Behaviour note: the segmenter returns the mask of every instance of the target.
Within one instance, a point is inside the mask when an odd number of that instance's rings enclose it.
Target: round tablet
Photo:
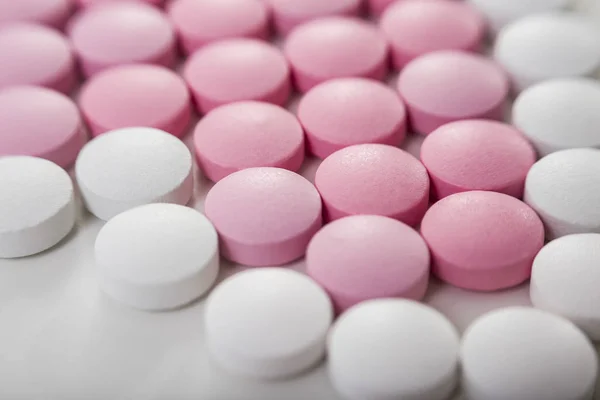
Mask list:
[[[120,213],[137,206],[149,203],[172,203],[184,205],[190,200],[193,190],[192,157],[187,147],[178,139],[162,131],[150,128],[125,128],[106,133],[89,142],[81,151],[75,165],[75,174],[84,201],[89,211],[99,218],[107,220]]]
[[[406,63],[419,56],[431,52],[441,50],[453,50],[476,51],[480,48],[485,32],[485,23],[483,17],[473,8],[467,4],[453,1],[421,0],[407,0],[398,2],[387,8],[380,21],[380,27],[390,42],[394,66],[398,69],[403,68]]]
[[[271,5],[273,13],[275,26],[278,32],[283,35],[288,33],[297,26],[314,19],[332,16],[358,16],[361,10],[361,0],[329,0],[325,1],[319,0],[267,0]]]
[[[83,86],[79,99],[79,106],[94,136],[101,134],[107,131],[120,128],[141,126],[161,129],[179,137],[185,135],[190,119],[191,108],[189,92],[184,81],[177,75],[164,67],[140,64],[114,67],[97,74]]]
[[[237,37],[243,37],[263,39],[267,39],[269,35],[269,10],[266,4],[259,0],[175,0],[169,7],[169,14],[179,35],[183,48],[188,54],[208,43],[218,40]]]
[[[75,17],[70,28],[70,36],[75,51],[79,58],[81,67],[85,75],[90,76],[104,69],[115,66],[125,64],[139,63],[163,65],[169,67],[175,63],[175,33],[170,23],[165,15],[154,7],[136,1],[128,3],[115,3],[84,9],[81,14]]]
[[[15,85],[28,85],[45,86],[66,93],[70,92],[75,83],[74,64],[74,58],[69,44],[64,36],[57,31],[43,26],[25,23],[9,24],[0,28],[0,58],[2,62],[2,68],[0,68],[0,88]]]
[[[600,29],[590,20],[585,16],[573,13],[549,13],[526,17],[504,27],[497,36],[494,49],[494,57],[511,76],[515,90],[520,91],[531,85],[541,81],[556,78],[580,76],[593,76],[600,68]]]
[[[298,172],[303,162],[305,150],[303,129],[295,116],[283,108],[267,103],[248,101],[234,103],[217,108],[200,120],[194,132],[194,145],[199,166],[206,176],[215,182],[236,171],[252,167],[278,167]]]
[[[375,143],[387,144],[397,146],[404,140],[406,133],[406,113],[404,105],[396,93],[382,83],[362,78],[340,78],[325,82],[313,88],[301,99],[298,109],[298,117],[306,131],[309,151],[318,157],[323,158],[340,149],[354,144]]]
[[[95,244],[95,257],[101,287],[104,292],[116,300],[134,308],[149,310],[163,310],[176,308],[189,303],[208,291],[217,278],[219,267],[218,238],[215,229],[205,216],[191,208],[174,204],[148,204],[130,210],[120,214],[106,223],[99,232]]]
[[[427,169],[432,182],[432,189],[437,199],[456,193],[474,190],[482,190],[500,192],[519,198],[523,196],[525,179],[529,170],[536,160],[535,151],[519,130],[510,125],[490,120],[467,120],[450,123],[442,126],[427,136],[422,145],[420,159]]]
[[[392,299],[369,300],[352,308],[343,314],[334,325],[328,337],[328,370],[334,386],[343,398],[349,400],[365,400],[414,399],[445,400],[451,395],[458,381],[459,336],[455,328],[441,313],[427,306],[410,300]]]
[[[205,201],[205,213],[215,226],[221,239],[221,254],[229,260],[250,266],[270,266],[286,264],[303,256],[310,239],[320,228],[322,224],[320,196],[312,184],[300,175],[284,169],[270,167],[247,168],[231,174],[218,182],[209,192]]]
[[[288,64],[283,55],[278,49],[271,45],[254,39],[230,39],[221,41],[205,46],[190,57],[185,65],[183,74],[195,98],[197,108],[200,113],[205,113],[221,105],[238,101],[249,100],[265,101],[279,105],[284,105],[287,101],[291,90],[290,75]]]
[[[69,175],[61,168],[52,162],[38,158],[26,156],[9,156],[0,158],[0,228],[0,258],[12,258],[28,256],[41,252],[54,246],[66,236],[73,228],[76,216],[73,185]]]
[[[323,358],[325,350],[326,334],[332,322],[333,314],[331,303],[326,293],[308,277],[295,271],[278,268],[259,268],[241,272],[227,279],[214,289],[207,301],[205,312],[205,327],[207,346],[212,357],[219,365],[231,372],[256,378],[269,379],[283,378],[298,374],[312,366]]]
[[[547,81],[535,85],[523,91],[517,98],[513,106],[512,118],[514,125],[520,129],[533,144],[540,155],[546,155],[553,152],[569,148],[588,147],[600,147],[600,132],[597,128],[600,124],[600,115],[597,111],[600,107],[600,84],[596,79],[576,78],[567,78]]]
[[[418,233],[409,226],[390,218],[373,215],[357,215],[343,218],[326,225],[312,239],[307,249],[306,262],[307,273],[328,292],[337,310],[341,312],[356,304],[369,299],[392,297],[400,297],[421,300],[425,294],[429,279],[429,251],[424,241]]]
[[[32,22],[50,26],[55,28],[60,29],[64,26],[71,13],[73,5],[71,0],[2,0],[0,3],[0,25],[16,22]]]
[[[467,398],[493,400],[518,399],[569,400],[588,400],[592,398],[598,370],[598,361],[596,352],[583,333],[567,320],[543,311],[524,307],[511,307],[490,312],[475,320],[463,335],[460,352],[463,373],[462,386]]]
[[[534,258],[544,243],[544,228],[541,220],[529,206],[513,197],[495,192],[472,191],[451,195],[437,202],[426,213],[421,224],[421,232],[431,251],[433,272],[442,280],[460,288],[482,291],[491,291],[509,288],[520,284],[529,278]]]
[[[86,138],[79,112],[76,106],[69,98],[62,94],[42,87],[26,86],[15,86],[0,91],[0,156],[9,155],[29,155],[47,159],[64,168],[70,167],[73,163]]]
[[[361,77],[381,80],[386,76],[387,70],[388,44],[384,37],[375,27],[364,21],[352,18],[336,17],[329,17],[320,19],[304,24],[296,29],[290,34],[285,43],[284,51],[291,65],[297,89],[303,92],[324,81],[335,78],[346,77]]]
[[[562,236],[575,233],[600,233],[600,210],[598,206],[600,202],[600,150],[592,149],[570,149],[553,153],[543,158],[533,165],[526,178],[524,200],[539,214],[545,225],[548,238],[552,239]]]
[[[479,118],[499,120],[503,118],[504,107],[509,91],[509,80],[500,67],[492,61],[482,56],[458,51],[439,51],[424,55],[408,63],[398,77],[398,89],[407,106],[413,129],[421,134],[427,134],[444,124],[458,120]]]
[[[165,0],[75,0],[75,2],[79,4],[81,6],[90,6],[98,4],[122,2],[130,2],[135,1],[148,3],[157,6],[162,6],[165,2]]]

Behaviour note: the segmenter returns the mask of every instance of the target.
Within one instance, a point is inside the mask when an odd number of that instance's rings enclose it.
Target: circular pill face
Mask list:
[[[79,100],[79,106],[94,135],[98,135],[110,130],[121,128],[142,126],[160,129],[179,137],[185,133],[189,122],[191,109],[189,92],[184,81],[173,72],[165,68],[151,65],[125,65],[106,70],[96,75],[86,83],[82,90]]]
[[[209,179],[217,181],[238,170],[253,167],[278,167],[295,171],[299,170],[304,159],[304,135],[302,127],[294,115],[282,108],[268,103],[247,101],[234,103],[217,108],[205,116],[197,125],[194,135],[194,144],[199,166]]]
[[[254,39],[231,39],[214,43],[200,49],[189,58],[185,66],[183,74],[195,98],[199,113],[206,113],[216,107],[229,103],[246,100],[255,100],[268,102],[284,106],[289,96],[291,88],[289,67],[282,53],[272,45]]]
[[[165,0],[75,0],[75,2],[79,4],[81,6],[90,6],[99,4],[110,3],[122,3],[127,2],[138,1],[148,3],[157,6],[162,6],[165,2]]]
[[[533,148],[518,130],[511,126],[503,123],[485,120],[466,120],[446,124],[437,129],[425,139],[421,148],[421,160],[428,170],[436,198],[442,198],[455,193],[473,190],[483,190],[501,192],[518,198],[522,197],[527,173],[536,160],[536,155]]]
[[[361,0],[330,0],[326,1],[316,0],[267,0],[272,8],[274,16],[275,27],[280,34],[287,34],[295,27],[311,20],[331,16],[358,16],[361,8]]]
[[[117,216],[104,225],[98,234],[95,245],[95,258],[103,291],[116,300],[132,307],[147,310],[163,310],[182,306],[198,298],[210,288],[216,279],[219,268],[218,241],[215,229],[205,216],[193,209],[175,204],[148,204],[125,212]]]
[[[59,29],[63,27],[71,13],[72,9],[71,0],[19,0],[17,1],[5,0],[0,3],[0,25],[16,22],[32,22],[47,25]]]
[[[72,229],[75,221],[75,208],[72,182],[68,174],[61,168],[52,162],[39,158],[24,156],[8,156],[0,158],[0,225],[0,258],[12,258],[28,256],[41,252],[54,246],[66,236]]]
[[[410,227],[394,219],[372,215],[357,215],[343,218],[328,224],[313,237],[307,250],[306,261],[308,274],[329,293],[338,311],[342,311],[360,302],[375,298],[402,297],[420,300],[424,295],[429,281],[429,250],[420,235]]]
[[[427,134],[444,124],[458,120],[479,118],[499,120],[503,118],[503,109],[509,90],[509,85],[507,77],[498,65],[482,56],[458,51],[439,51],[422,56],[409,63],[401,72],[398,79],[398,89],[408,108],[414,130],[420,133]]]
[[[309,241],[321,226],[321,200],[317,191],[309,181],[297,174],[281,168],[264,167],[245,169],[234,173],[221,180],[209,191],[205,203],[205,213],[215,226],[220,236],[222,247],[222,255],[232,261],[251,266],[268,266],[285,264],[303,256]]]
[[[426,212],[421,225],[421,232],[431,251],[433,272],[442,280],[460,288],[483,291],[492,291],[516,286],[529,278],[532,264],[535,256],[544,244],[544,228],[540,219],[532,209],[524,203],[508,195],[493,192],[473,191],[448,196],[435,204]]]
[[[323,161],[316,172],[315,184],[323,199],[327,219],[334,220],[345,216],[359,214],[374,214],[393,218],[412,226],[417,225],[420,221],[427,208],[429,199],[429,180],[426,169],[417,159],[400,149],[391,146],[378,144],[365,144],[347,147],[332,154]]]
[[[317,20],[304,24],[289,35],[285,43],[284,51],[292,67],[296,86],[300,91],[305,92],[317,84],[330,79],[344,77],[360,77],[376,79],[383,79],[387,71],[387,64],[388,46],[384,37],[377,29],[366,22],[353,18],[331,17]]]
[[[107,220],[120,213],[134,207],[154,202],[184,204],[190,200],[193,190],[192,157],[188,149],[180,140],[165,132],[149,128],[126,128],[109,132],[94,139],[83,148],[76,162],[75,171],[81,193],[88,210],[99,218]]]
[[[598,370],[597,354],[583,333],[567,320],[549,313],[531,308],[519,307],[513,307],[490,312],[476,320],[463,335],[460,353],[463,374],[462,386],[467,398],[496,400],[515,399],[583,400],[592,398]]]
[[[301,99],[298,109],[298,117],[306,131],[309,151],[318,157],[323,158],[340,149],[354,144],[377,143],[398,146],[406,136],[406,113],[404,105],[396,93],[381,83],[361,78],[340,78],[323,83],[313,88]]]
[[[205,325],[207,345],[212,358],[224,368],[237,374],[266,379],[283,378],[300,373],[320,360],[324,356],[326,335],[333,318],[332,306],[326,293],[308,277],[295,271],[277,268],[259,268],[239,273],[225,280],[212,292],[207,301],[205,313]]]
[[[422,399],[443,400],[448,398],[456,386],[458,375],[459,336],[453,325],[439,312],[425,305],[413,301],[396,299],[382,299],[364,302],[350,309],[337,320],[328,337],[328,370],[334,386],[342,397],[349,400]]]
[[[0,156],[9,155],[26,155],[39,157],[47,159],[64,168],[71,167],[86,139],[78,109],[70,99],[62,94],[45,88],[29,86],[16,86],[0,91]]]

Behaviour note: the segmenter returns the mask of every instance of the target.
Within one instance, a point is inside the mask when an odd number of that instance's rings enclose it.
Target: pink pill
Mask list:
[[[424,55],[408,63],[399,75],[398,89],[408,108],[410,121],[414,130],[423,134],[427,134],[444,124],[458,120],[479,118],[499,120],[503,118],[504,105],[509,91],[509,82],[503,70],[492,61],[482,56],[459,51],[439,51]]]
[[[390,42],[394,66],[399,69],[416,57],[431,52],[441,50],[453,50],[476,51],[480,48],[485,32],[485,22],[481,14],[468,4],[460,2],[431,0],[406,0],[398,2],[386,9],[380,22],[380,27]]]
[[[432,183],[432,189],[438,199],[455,193],[473,190],[482,190],[500,192],[519,198],[523,196],[525,179],[529,170],[536,160],[536,154],[532,146],[516,128],[503,123],[487,120],[467,120],[450,123],[442,126],[427,136],[422,145],[420,159],[428,170]]]
[[[434,204],[427,212],[421,224],[421,232],[431,251],[432,257],[432,270],[440,279],[460,288],[483,291],[491,291],[513,287],[527,280],[530,276],[533,259],[544,244],[544,227],[539,217],[529,206],[515,198],[501,193],[480,191],[473,191],[451,195]]]
[[[205,175],[212,181],[217,181],[238,170],[253,167],[277,167],[295,171],[299,170],[304,159],[305,150],[303,129],[294,115],[281,107],[267,103],[249,101],[234,103],[217,108],[206,115],[197,125],[194,135],[194,142],[198,163]]]
[[[206,113],[216,107],[229,103],[246,100],[264,101],[283,106],[287,101],[291,91],[290,72],[286,59],[280,51],[272,45],[253,39],[231,39],[221,41],[205,46],[193,54],[188,60],[183,74],[194,96],[199,113]]]
[[[313,238],[308,247],[306,255],[307,273],[328,292],[338,312],[342,311],[362,301],[379,298],[398,297],[421,300],[425,294],[428,285],[430,256],[428,248],[419,234],[409,226],[390,218],[372,215],[357,215],[340,219],[325,226]]]
[[[309,181],[296,173],[280,168],[263,167],[245,169],[234,173],[219,181],[208,193],[205,203],[205,213],[214,225],[219,235],[222,255],[231,261],[251,266],[269,266],[285,264],[303,256],[310,239],[322,226],[321,207],[321,200],[317,191]]]
[[[63,28],[71,13],[73,7],[72,0],[2,0],[0,3],[0,26],[6,23],[19,22],[32,22],[50,26],[59,29]]]
[[[114,3],[85,9],[76,17],[70,28],[70,35],[74,49],[80,60],[80,64],[85,75],[89,76],[107,68],[123,64],[140,63],[157,64],[169,67],[175,63],[175,33],[170,23],[164,14],[154,7],[141,3],[132,3]]]
[[[81,6],[90,6],[98,4],[118,2],[120,3],[125,2],[143,2],[151,4],[157,6],[162,6],[165,2],[165,0],[74,0]]]
[[[381,80],[386,76],[387,70],[388,44],[383,35],[374,27],[366,22],[353,18],[331,17],[317,20],[304,24],[293,31],[289,36],[285,44],[285,53],[292,67],[296,86],[302,92],[307,91],[314,86],[326,80],[343,77],[361,77]]]
[[[53,162],[64,168],[71,167],[86,139],[80,115],[76,106],[69,98],[62,94],[46,88],[30,86],[15,86],[0,91],[0,156],[13,155],[26,155],[44,158]]]
[[[74,64],[74,58],[69,44],[64,36],[57,31],[40,25],[25,23],[17,23],[0,28],[0,60],[2,60],[0,67],[0,88],[15,85],[33,85],[46,87],[66,93],[70,92],[75,83]]]
[[[362,0],[266,0],[272,7],[275,25],[278,32],[283,35],[287,34],[294,28],[299,25],[314,19],[331,16],[358,16],[361,10]]]
[[[318,157],[323,158],[340,149],[355,144],[376,143],[387,144],[397,146],[403,141],[406,133],[406,113],[404,105],[396,93],[381,83],[371,80],[360,78],[340,78],[323,83],[310,90],[301,100],[298,109],[298,116],[306,131],[309,151]]]
[[[183,47],[186,53],[191,53],[197,49],[213,41],[230,38],[239,37],[266,39],[269,34],[269,8],[259,0],[176,0],[169,6],[169,15],[177,30]]]
[[[80,94],[79,103],[82,112],[94,136],[114,129],[128,127],[150,127],[160,129],[179,137],[185,133],[189,123],[191,110],[189,93],[184,81],[173,72],[163,67],[148,65],[126,65],[109,69],[97,74],[84,85]]]
[[[387,216],[413,226],[418,224],[426,211],[429,199],[429,179],[426,169],[416,158],[399,148],[380,144],[364,144],[347,147],[332,154],[324,160],[316,171],[315,184],[323,199],[326,219],[333,220],[349,215],[368,214]]]

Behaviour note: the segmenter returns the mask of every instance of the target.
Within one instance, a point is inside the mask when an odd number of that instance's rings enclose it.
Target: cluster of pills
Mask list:
[[[94,245],[99,287],[110,297],[133,308],[153,311],[178,309],[208,294],[204,311],[207,348],[213,361],[231,373],[262,379],[293,377],[317,364],[326,354],[330,380],[341,397],[350,400],[446,400],[460,385],[469,400],[591,400],[598,375],[598,357],[591,341],[600,340],[600,139],[600,30],[584,15],[568,10],[569,0],[137,0],[0,0],[0,258],[19,258],[41,253],[62,241],[77,223],[76,197],[94,217],[104,221]],[[530,280],[530,298],[535,308],[517,307],[496,310],[475,320],[462,336],[444,315],[423,303],[431,277],[466,291],[490,292],[512,288]],[[249,268],[217,284],[221,258]],[[400,148],[408,136],[425,135],[418,158]],[[287,263],[305,259],[305,274],[286,267]],[[490,56],[483,55],[487,38],[494,42]],[[304,170],[308,161],[318,165],[312,176]],[[197,187],[207,192],[198,207]],[[286,108],[297,93],[300,97],[293,107]]]

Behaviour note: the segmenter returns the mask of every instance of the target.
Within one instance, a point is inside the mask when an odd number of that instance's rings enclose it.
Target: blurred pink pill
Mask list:
[[[164,14],[154,7],[141,3],[120,3],[104,4],[100,6],[87,8],[74,18],[69,30],[74,49],[80,60],[80,64],[85,75],[89,76],[107,68],[123,64],[140,63],[157,64],[169,67],[175,63],[175,33],[170,23]]]
[[[399,148],[380,144],[362,144],[344,148],[332,154],[323,161],[316,172],[315,184],[323,199],[326,219],[333,220],[349,215],[368,214],[387,216],[413,226],[418,224],[426,211],[429,199],[429,179],[426,169],[416,158]]]
[[[142,2],[150,4],[157,6],[162,6],[167,0],[75,0],[76,3],[79,3],[80,6],[90,6],[98,4],[111,3],[137,2]]]
[[[529,170],[536,160],[536,154],[532,146],[518,130],[510,125],[494,121],[484,120],[467,120],[450,123],[442,126],[427,136],[421,147],[421,160],[429,172],[432,183],[432,189],[438,199],[455,193],[473,190],[482,190],[500,192],[519,198],[523,196],[525,179]]]
[[[72,0],[0,0],[0,26],[6,23],[19,22],[32,22],[50,26],[59,29],[63,28],[72,11],[73,5]]]
[[[261,0],[175,0],[169,7],[169,14],[179,35],[183,48],[188,54],[210,42],[223,39],[238,37],[265,39],[269,36],[269,9]]]
[[[290,74],[289,68],[284,56],[278,49],[267,43],[252,39],[230,39],[221,41],[205,46],[193,54],[186,63],[183,74],[194,96],[199,113],[206,113],[216,107],[237,101],[250,100],[264,101],[283,106],[287,101],[291,91]]]
[[[491,291],[513,287],[527,280],[530,276],[533,259],[544,244],[544,227],[539,217],[529,206],[513,197],[495,192],[473,191],[451,195],[434,204],[427,212],[421,224],[421,232],[431,251],[433,272],[442,280],[461,288],[483,291]]]
[[[343,218],[328,224],[315,235],[308,246],[306,257],[307,273],[330,294],[338,313],[362,301],[379,298],[400,297],[418,300],[422,299],[428,286],[430,257],[428,248],[419,234],[410,227],[396,220],[386,217],[370,215],[358,215]]]
[[[15,86],[0,91],[0,156],[13,155],[25,155],[44,158],[53,162],[64,168],[71,167],[86,139],[80,115],[76,106],[69,98],[62,94],[42,87],[26,86]]]
[[[217,181],[238,170],[253,167],[277,167],[295,171],[299,170],[304,159],[305,150],[303,129],[294,115],[281,107],[268,103],[248,101],[229,104],[215,109],[202,118],[195,129],[194,142],[198,163],[201,169],[210,180]]]
[[[332,17],[317,20],[304,24],[293,31],[286,40],[284,51],[292,67],[296,88],[303,92],[324,81],[335,78],[346,77],[361,77],[381,80],[386,76],[387,70],[388,44],[382,34],[374,27],[367,22],[352,18]]]
[[[294,28],[299,25],[314,19],[331,16],[358,16],[361,10],[361,6],[362,0],[265,0],[271,5],[276,29],[280,34],[284,35],[290,32]]]
[[[367,79],[357,78],[341,78],[322,83],[309,91],[301,100],[298,109],[298,117],[306,131],[309,151],[318,157],[323,158],[340,149],[354,144],[379,143],[397,146],[403,141],[406,133],[406,113],[405,108],[397,93],[381,83]]]
[[[286,264],[303,256],[310,239],[322,226],[321,207],[321,200],[317,191],[309,181],[294,172],[278,168],[263,167],[245,169],[234,173],[219,181],[208,193],[205,203],[205,214],[214,225],[219,235],[222,255],[231,261],[250,266],[270,266]]]
[[[173,72],[163,67],[148,65],[126,65],[109,69],[99,73],[86,82],[80,94],[79,103],[82,112],[94,136],[110,130],[127,127],[150,127],[160,129],[179,137],[185,133],[189,123],[191,110],[189,93],[184,81]]]
[[[408,108],[412,127],[417,133],[428,134],[443,124],[458,120],[479,118],[499,120],[503,118],[504,107],[509,91],[508,78],[502,69],[492,61],[482,56],[459,51],[438,51],[421,56],[407,64],[400,74],[398,80],[398,89]]]
[[[57,31],[40,25],[25,23],[17,23],[0,28],[0,89],[11,85],[33,85],[46,87],[66,93],[71,91],[75,83],[74,60],[70,45],[65,37]]]
[[[399,3],[405,1],[411,1],[409,0],[367,0],[368,9],[370,13],[374,16],[378,16],[382,14],[387,8],[389,6],[393,3]],[[430,0],[423,0],[428,1]]]
[[[427,53],[440,50],[454,50],[475,51],[479,49],[485,33],[485,20],[475,9],[466,3],[451,1],[427,0],[405,0],[398,2],[387,8],[380,21],[380,27],[390,42],[394,66],[399,69],[414,58]]]

